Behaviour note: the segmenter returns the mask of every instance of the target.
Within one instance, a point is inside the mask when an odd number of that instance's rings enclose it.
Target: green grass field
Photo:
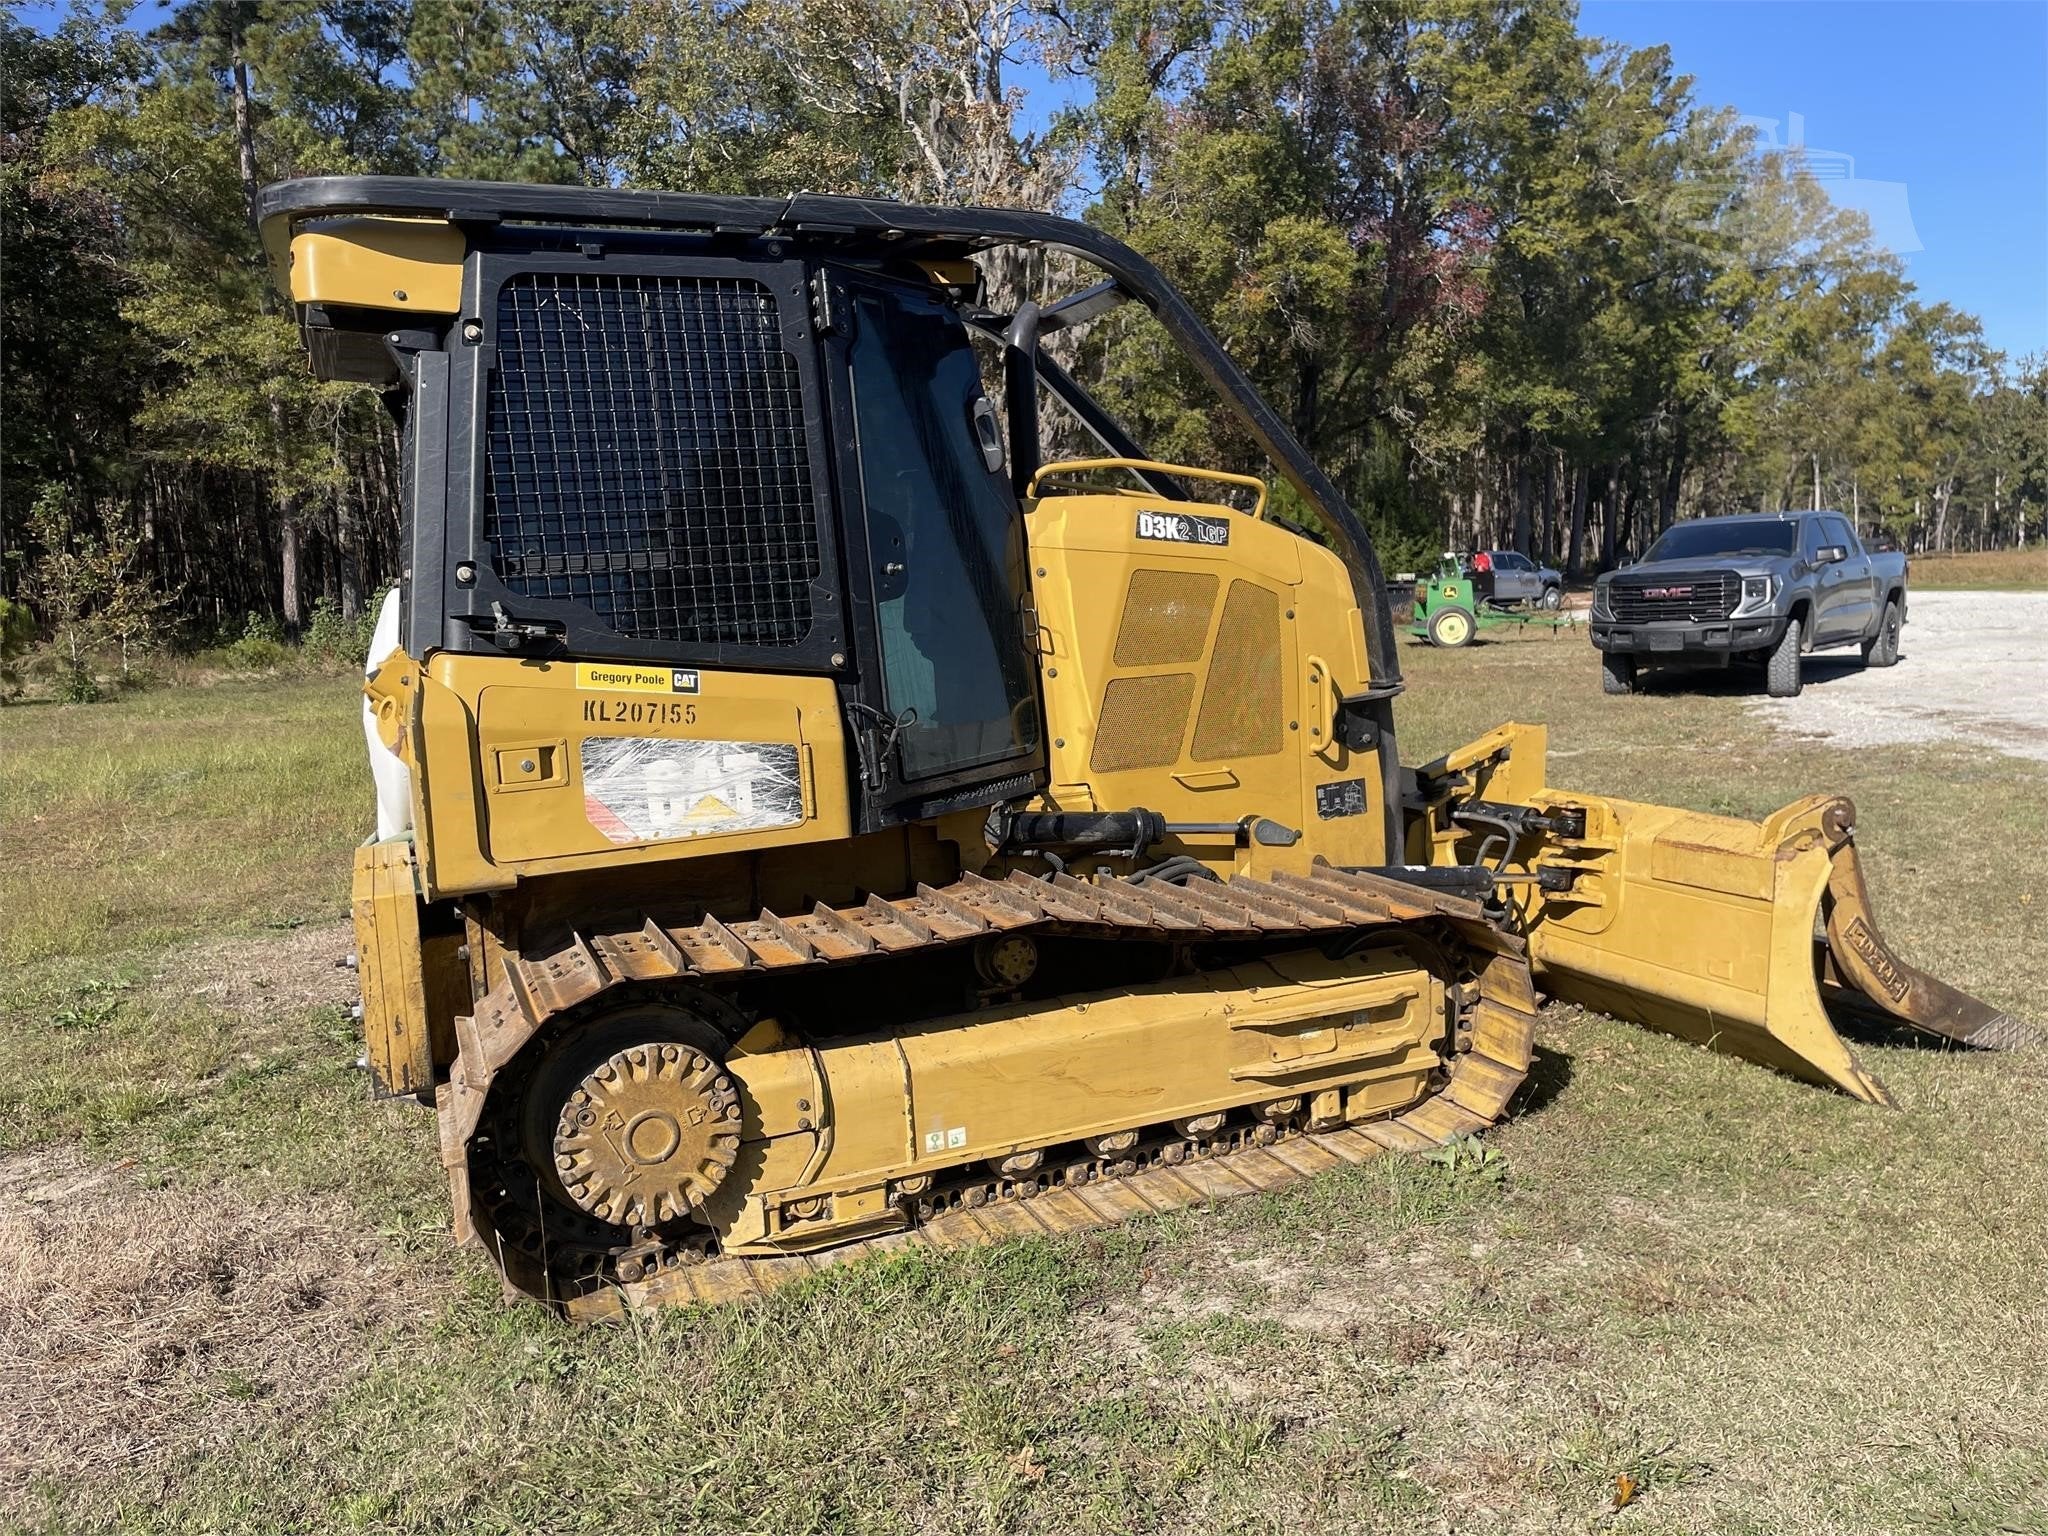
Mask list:
[[[162,944],[201,933],[240,932],[333,917],[346,900],[346,865],[336,855],[362,836],[365,755],[355,717],[358,681],[337,677],[315,683],[248,682],[155,689],[95,707],[36,702],[0,709],[0,738],[7,746],[7,771],[0,779],[0,961],[13,966],[47,957]]]
[[[1176,1532],[2048,1532],[2048,1051],[1998,1057],[1868,1046],[1903,1107],[1890,1114],[1570,1008],[1547,1009],[1532,1089],[1485,1159],[1385,1160],[1290,1191],[1082,1236],[835,1271],[751,1307],[578,1330],[501,1302],[482,1262],[450,1251],[428,1115],[368,1099],[346,1013],[345,868],[369,801],[348,680],[150,693],[107,705],[0,710],[0,1531]],[[1818,788],[1853,794],[1880,917],[1909,959],[2039,1021],[2048,775],[2010,759],[1930,747],[1848,753],[1774,734],[1725,688],[1603,699],[1584,639],[1521,637],[1450,653],[1404,647],[1403,757],[1416,762],[1509,717],[1549,722],[1553,783],[1754,816]]]
[[[1988,590],[2041,590],[2048,587],[2048,545],[2037,544],[2031,548],[1979,553],[1964,552],[1914,556],[1910,563],[1909,586],[1927,589]]]

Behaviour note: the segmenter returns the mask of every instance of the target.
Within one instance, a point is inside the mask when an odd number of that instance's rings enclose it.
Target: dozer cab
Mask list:
[[[1871,1009],[1947,1036],[1993,1045],[2018,1026],[1906,965],[1877,934],[1858,870],[1849,802],[1818,796],[1756,824],[1580,794],[1548,783],[1541,727],[1513,724],[1413,772],[1398,763],[1391,705],[1402,684],[1382,574],[1358,517],[1151,265],[1095,228],[1042,215],[810,196],[765,200],[382,178],[284,182],[262,194],[263,235],[319,376],[381,387],[403,429],[403,579],[385,607],[365,689],[380,826],[357,852],[353,892],[368,1063],[381,1090],[433,1104],[458,1236],[487,1252],[511,1290],[585,1318],[635,1305],[737,1297],[849,1255],[1091,1226],[1473,1134],[1502,1116],[1525,1076],[1541,992],[1726,1047],[1879,1104],[1887,1095],[1830,1023],[1830,1008]],[[1126,302],[1146,306],[1328,533],[1327,547],[1272,520],[1260,479],[1153,460],[1041,343]],[[999,247],[1056,248],[1101,279],[1065,297],[990,309],[979,257]],[[1100,447],[1089,459],[1045,462],[1040,409],[1064,410]]]

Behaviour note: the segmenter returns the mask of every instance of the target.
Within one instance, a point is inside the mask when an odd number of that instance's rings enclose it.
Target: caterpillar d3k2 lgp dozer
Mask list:
[[[1903,963],[1874,928],[1842,798],[1813,797],[1755,825],[1549,786],[1541,727],[1511,725],[1412,773],[1395,756],[1396,649],[1382,576],[1360,521],[1157,271],[1099,230],[1045,216],[804,196],[777,201],[360,177],[283,183],[263,194],[264,236],[320,376],[381,386],[404,428],[403,582],[386,606],[366,688],[380,833],[358,851],[353,892],[369,1063],[382,1090],[435,1105],[458,1235],[487,1251],[511,1288],[577,1315],[743,1294],[850,1254],[1094,1225],[1474,1133],[1502,1115],[1529,1066],[1537,989],[1736,1050],[1869,1101],[1887,1097],[1831,1026],[1830,1007],[1872,1008],[1942,1034],[1994,1044],[2011,1024]],[[1329,532],[1329,548],[1267,518],[1260,480],[1152,461],[1040,342],[1130,301],[1144,305]],[[1059,300],[990,313],[977,257],[1003,246],[1059,248],[1103,280]],[[1040,407],[1064,408],[1102,446],[1093,460],[1041,462]]]

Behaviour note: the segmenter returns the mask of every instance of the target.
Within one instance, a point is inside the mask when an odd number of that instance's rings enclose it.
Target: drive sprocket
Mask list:
[[[552,1135],[552,1164],[564,1193],[588,1214],[619,1226],[648,1226],[681,1218],[700,1207],[729,1173],[739,1150],[742,1113],[737,1090],[718,1062],[686,1043],[652,1040],[626,1046],[593,1065],[564,1098]]]

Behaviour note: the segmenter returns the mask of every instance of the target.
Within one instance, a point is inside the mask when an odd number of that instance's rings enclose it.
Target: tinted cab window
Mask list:
[[[976,405],[984,399],[978,367],[961,324],[937,298],[895,287],[863,283],[853,286],[853,336],[849,352],[861,490],[866,512],[882,652],[882,680],[906,780],[924,779],[1016,757],[1037,745],[1035,694],[1017,618],[1025,593],[1021,518],[1007,481],[986,462],[975,428]]]

